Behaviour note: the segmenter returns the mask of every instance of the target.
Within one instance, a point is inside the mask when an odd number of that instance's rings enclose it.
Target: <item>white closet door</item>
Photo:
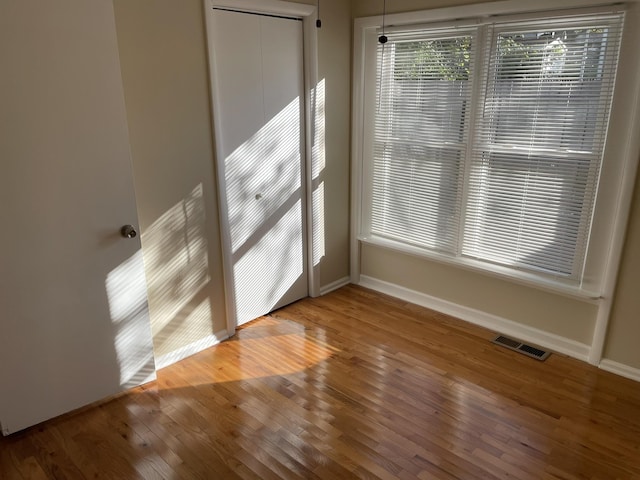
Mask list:
[[[0,179],[0,252],[0,422],[5,435],[156,378],[144,275],[139,238],[124,238],[119,231],[124,224],[137,224],[126,118],[112,2],[106,1],[65,0],[3,0],[0,9],[0,158],[3,164]]]
[[[304,115],[302,22],[294,19],[218,10],[211,10],[209,26],[209,39],[212,56],[212,75],[218,168],[223,210],[222,219],[226,231],[227,279],[233,293],[231,300],[238,325],[306,296],[308,292],[306,262],[305,213],[303,171],[303,121]]]

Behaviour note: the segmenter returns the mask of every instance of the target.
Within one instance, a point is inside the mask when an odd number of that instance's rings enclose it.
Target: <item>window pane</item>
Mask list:
[[[443,149],[397,142],[392,142],[385,145],[387,152],[376,152],[374,167],[375,171],[372,204],[372,233],[389,238],[438,250],[450,251],[456,240],[459,212],[458,203],[459,189],[460,151],[455,149]]]
[[[609,33],[609,28],[583,28],[499,34],[497,38],[497,49],[491,95],[486,106],[486,112],[492,120],[490,141],[505,144],[522,145],[528,148],[563,149],[590,152],[601,142],[601,134],[597,127],[602,126],[607,112],[602,108],[601,97],[607,66],[606,49]]]
[[[390,42],[379,48],[380,75],[378,79],[378,102],[376,114],[374,146],[371,232],[378,235],[434,249],[455,252],[459,225],[462,178],[461,174],[467,139],[467,120],[471,89],[471,36],[459,36],[407,41],[390,37]]]
[[[469,186],[471,201],[468,212],[464,253],[497,263],[526,268],[562,276],[569,276],[573,273],[575,252],[583,237],[584,218],[589,216],[592,208],[590,201],[592,195],[586,196],[585,191],[592,184],[594,175],[591,163],[579,158],[550,159],[545,157],[496,153],[485,153],[481,161],[474,165]]]
[[[620,35],[621,17],[615,22],[591,23],[553,28],[533,28],[499,32],[493,35],[493,54],[489,61],[483,110],[477,126],[477,133],[468,182],[468,202],[463,253],[468,256],[515,267],[541,271],[568,278],[580,279],[585,258],[612,97]]]

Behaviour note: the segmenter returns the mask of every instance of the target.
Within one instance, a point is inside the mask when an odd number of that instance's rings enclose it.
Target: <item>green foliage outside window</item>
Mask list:
[[[396,80],[440,80],[453,81],[468,80],[470,73],[471,36],[446,39],[409,42],[399,42],[395,44],[396,64],[394,71]]]

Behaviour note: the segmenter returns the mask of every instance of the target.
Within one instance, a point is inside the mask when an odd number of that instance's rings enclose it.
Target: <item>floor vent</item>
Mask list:
[[[545,351],[543,350],[502,335],[498,335],[492,342],[496,344],[523,354],[541,361],[544,361],[549,356],[551,352]]]

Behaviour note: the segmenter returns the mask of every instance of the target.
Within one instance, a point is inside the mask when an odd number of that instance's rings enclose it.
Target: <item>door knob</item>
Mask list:
[[[137,232],[133,226],[131,225],[124,225],[121,229],[121,235],[126,238],[133,238],[137,236]]]

